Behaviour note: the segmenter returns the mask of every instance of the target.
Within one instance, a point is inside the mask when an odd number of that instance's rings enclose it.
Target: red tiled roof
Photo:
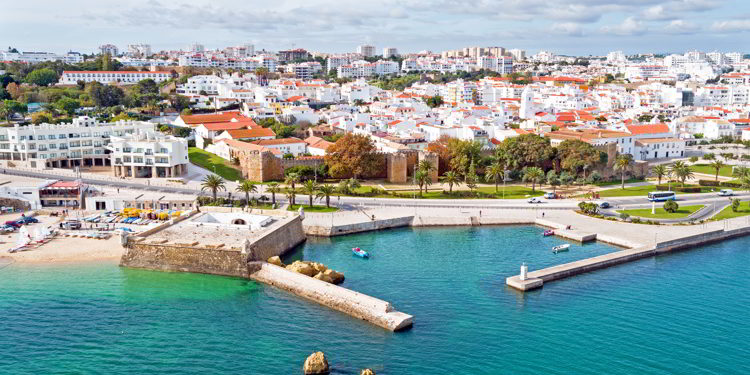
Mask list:
[[[237,129],[227,130],[227,133],[234,139],[260,138],[261,137],[275,137],[276,135],[272,129],[268,128],[258,127],[247,129]]]
[[[650,134],[669,133],[669,128],[666,124],[661,123],[657,124],[637,125],[628,125],[626,126],[629,132],[634,135]]]

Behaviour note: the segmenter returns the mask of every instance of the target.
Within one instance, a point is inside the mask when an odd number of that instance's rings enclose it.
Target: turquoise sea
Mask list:
[[[0,374],[300,374],[303,359],[313,351],[324,350],[336,374],[354,374],[366,366],[385,374],[750,374],[750,279],[750,238],[742,238],[690,251],[652,258],[548,284],[541,290],[522,295],[505,287],[504,277],[516,273],[523,260],[533,269],[617,250],[604,244],[574,245],[568,253],[552,254],[549,249],[564,240],[541,237],[541,228],[517,226],[468,228],[398,229],[308,242],[286,259],[318,260],[346,274],[345,286],[390,301],[399,310],[415,315],[415,326],[406,332],[392,333],[270,287],[245,280],[215,276],[123,269],[111,264],[44,265],[14,265],[0,269]],[[356,245],[373,253],[367,261],[353,256],[350,249]]]

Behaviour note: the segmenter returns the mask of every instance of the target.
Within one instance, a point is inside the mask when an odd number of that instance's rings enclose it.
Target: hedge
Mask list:
[[[733,182],[726,181],[728,182],[723,182],[722,181],[721,186],[725,187],[740,188],[742,187],[742,184]]]
[[[700,179],[699,181],[699,185],[704,186],[720,186],[721,183],[719,181],[711,180],[706,180]]]
[[[672,191],[686,193],[700,193],[702,188],[698,187],[690,187],[672,186],[671,189]],[[670,190],[670,187],[666,185],[657,185],[656,188],[659,191],[666,191]]]

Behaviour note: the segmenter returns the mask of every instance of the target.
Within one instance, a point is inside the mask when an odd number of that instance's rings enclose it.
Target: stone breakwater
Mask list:
[[[725,229],[714,230],[658,243],[654,245],[629,249],[550,267],[528,273],[523,280],[520,274],[506,278],[506,285],[521,291],[527,291],[543,287],[544,283],[562,279],[584,273],[670,252],[689,249],[701,245],[717,242],[736,237],[750,235],[750,226],[744,226],[739,228],[729,230]]]
[[[251,279],[283,289],[296,295],[363,320],[392,331],[400,331],[413,325],[413,316],[395,310],[390,303],[379,299],[300,274],[275,265],[264,262],[253,262],[248,266]]]

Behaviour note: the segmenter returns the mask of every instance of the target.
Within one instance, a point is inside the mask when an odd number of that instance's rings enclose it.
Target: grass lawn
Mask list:
[[[473,199],[477,198],[492,199],[522,199],[534,196],[541,196],[546,192],[537,186],[533,193],[531,187],[511,185],[512,186],[505,186],[505,194],[501,185],[496,193],[495,186],[480,186],[475,190],[475,194],[471,195],[468,190],[454,190],[451,194],[448,191],[440,190],[429,191],[422,194],[422,198],[427,199]],[[419,198],[418,192],[404,191],[400,191],[385,195],[379,195],[376,197],[389,198],[412,198],[415,196]],[[358,193],[368,192],[370,187],[363,187],[358,189]],[[363,191],[361,189],[368,189]]]
[[[698,173],[707,174],[715,177],[716,172],[715,169],[711,167],[707,164],[698,164],[690,166],[691,171]],[[732,177],[732,166],[725,166],[719,170],[719,176]]]
[[[598,182],[593,185],[597,186],[602,186],[600,187],[606,186],[621,185],[621,180],[618,178],[615,179],[617,180],[609,181]],[[632,183],[643,182],[646,180],[642,179],[636,179],[632,178],[630,179],[626,179],[625,182],[627,184]]]
[[[617,188],[610,189],[599,191],[600,197],[604,198],[609,197],[642,196],[646,197],[648,193],[658,191],[655,185],[643,185],[645,186],[631,187],[626,187],[625,189]],[[722,188],[718,187],[713,187],[701,186],[701,193],[717,192]],[[697,185],[685,184],[685,187],[700,187]],[[679,183],[675,184],[671,186],[681,186]],[[676,192],[676,194],[688,194],[684,193]]]
[[[315,205],[311,207],[306,204],[295,204],[290,206],[287,211],[298,211],[301,206],[305,212],[335,212],[340,209],[337,207],[327,207],[324,205]]]
[[[663,207],[657,207],[653,215],[650,208],[644,209],[640,209],[622,210],[617,212],[626,213],[632,216],[636,216],[644,218],[667,219],[675,219],[684,218],[694,213],[704,207],[704,205],[694,205],[692,206],[680,206],[676,212],[672,213],[666,212]]]
[[[731,206],[726,206],[723,210],[710,219],[715,220],[720,220],[729,219],[746,216],[750,215],[750,207],[745,201],[739,207],[737,212],[732,211]]]
[[[240,170],[229,162],[218,156],[195,147],[191,147],[189,150],[189,161],[209,171],[214,172],[226,180],[234,181],[238,181],[242,179],[242,175]]]

